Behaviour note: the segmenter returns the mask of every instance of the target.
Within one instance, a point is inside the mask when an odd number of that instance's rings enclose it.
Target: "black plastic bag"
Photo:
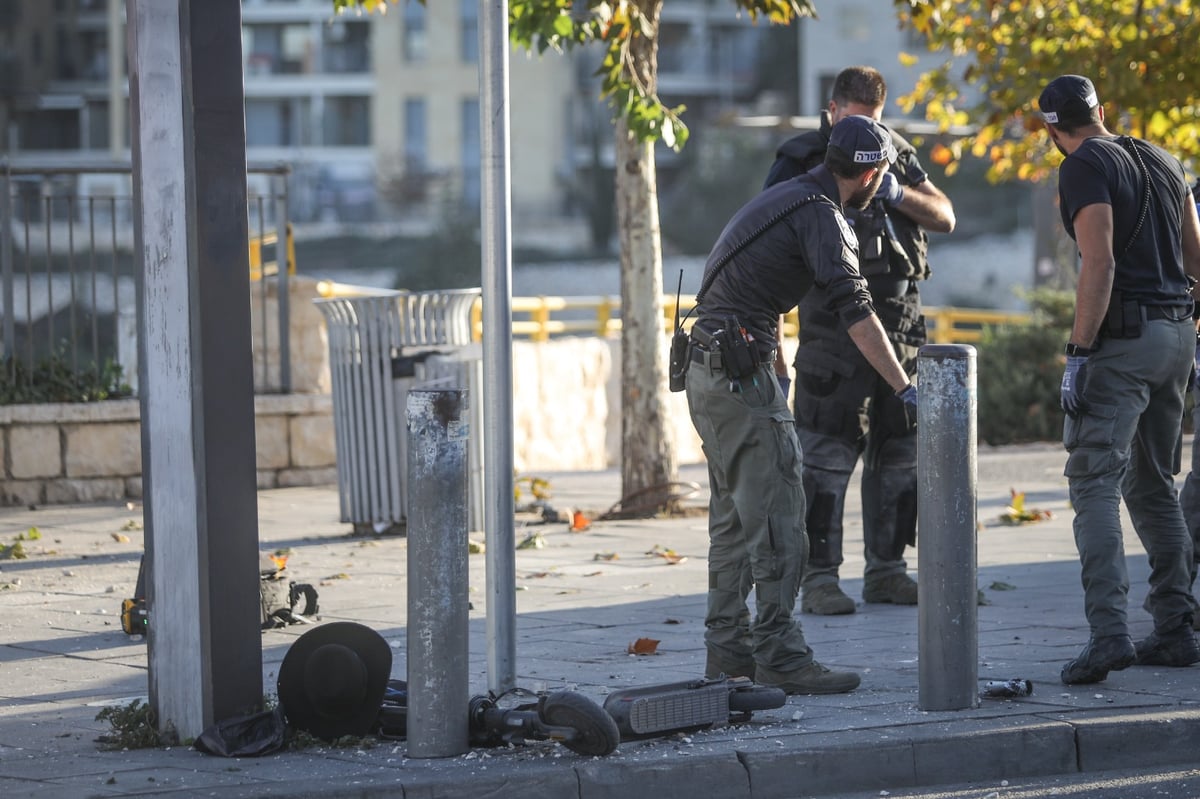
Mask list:
[[[259,757],[276,752],[284,746],[286,734],[286,723],[281,708],[275,708],[248,715],[236,716],[217,723],[204,730],[194,743],[194,747],[199,751],[209,754],[226,757]]]

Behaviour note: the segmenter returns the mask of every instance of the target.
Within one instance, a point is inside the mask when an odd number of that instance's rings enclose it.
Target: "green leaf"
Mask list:
[[[553,30],[556,35],[565,38],[570,38],[574,31],[574,25],[570,17],[564,15],[560,15],[553,21]]]

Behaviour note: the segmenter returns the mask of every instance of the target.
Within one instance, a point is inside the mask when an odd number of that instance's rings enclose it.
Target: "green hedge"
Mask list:
[[[1060,405],[1060,386],[1065,362],[1063,347],[1069,336],[1074,316],[1074,293],[1039,289],[1028,296],[1033,316],[1031,324],[995,326],[986,329],[977,347],[978,432],[980,440],[992,445],[1062,439],[1063,414]]]
[[[32,368],[19,359],[10,358],[3,362],[3,367],[0,371],[0,405],[44,403],[62,403],[91,402],[132,396],[132,389],[124,380],[122,367],[108,359],[101,367],[90,366],[75,371],[66,357],[56,356],[38,361]]]

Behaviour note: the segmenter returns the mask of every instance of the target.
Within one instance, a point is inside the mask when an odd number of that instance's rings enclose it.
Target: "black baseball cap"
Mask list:
[[[831,130],[829,145],[838,148],[848,155],[854,163],[874,165],[886,159],[890,164],[895,161],[897,153],[888,130],[871,118],[863,115],[849,115],[840,120]]]
[[[1044,88],[1039,98],[1038,103],[1042,119],[1051,124],[1087,122],[1090,118],[1092,109],[1099,104],[1095,89],[1091,81],[1086,77],[1068,74],[1057,77]]]

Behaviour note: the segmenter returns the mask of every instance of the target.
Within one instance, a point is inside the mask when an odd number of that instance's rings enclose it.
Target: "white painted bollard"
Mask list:
[[[920,348],[918,360],[918,441],[919,703],[921,710],[959,710],[978,706],[977,525],[977,435],[976,350],[967,345],[927,345]]]

